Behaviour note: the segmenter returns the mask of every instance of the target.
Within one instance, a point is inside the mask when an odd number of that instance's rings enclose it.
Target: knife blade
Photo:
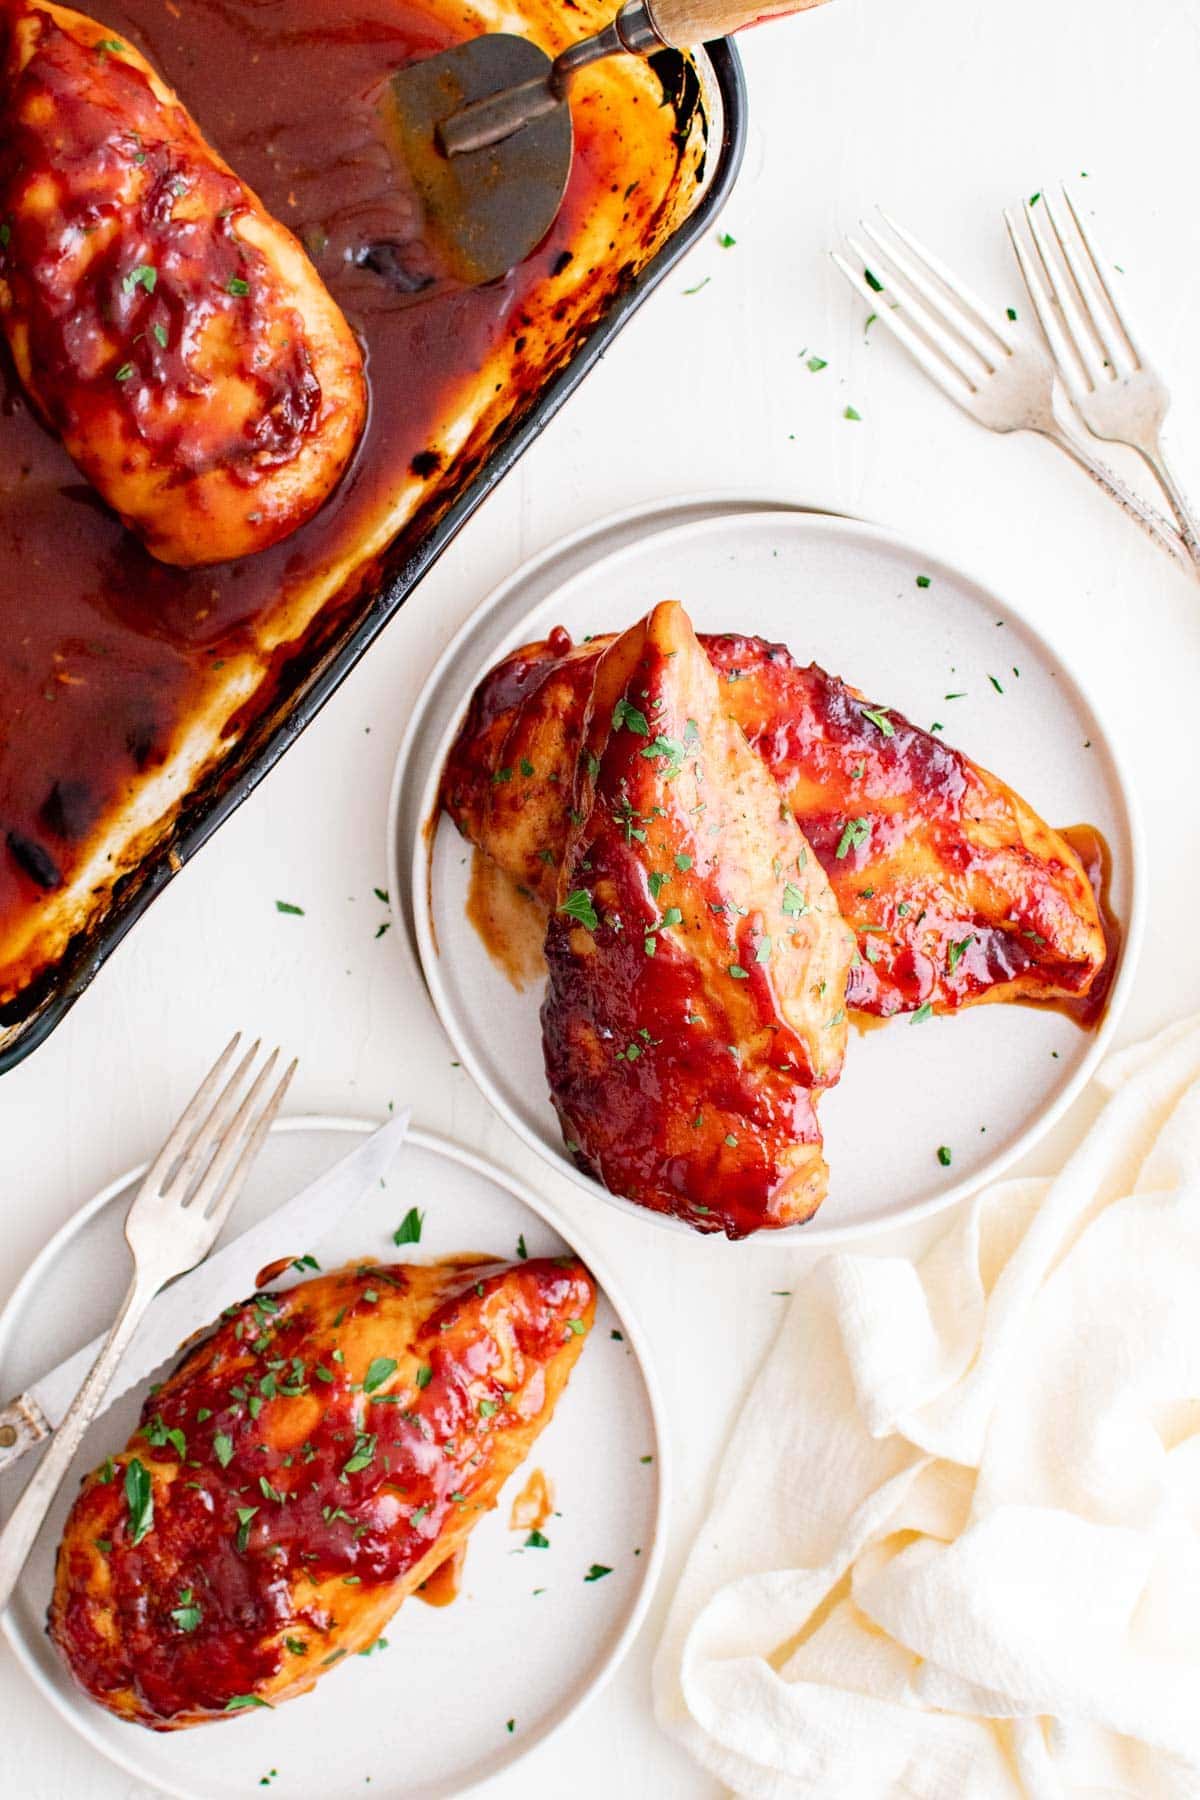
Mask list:
[[[259,1273],[281,1259],[305,1256],[387,1170],[406,1135],[411,1113],[406,1109],[383,1125],[299,1193],[162,1291],[151,1305],[120,1366],[101,1411],[168,1360],[195,1333],[212,1323],[224,1308],[254,1292]],[[0,1410],[0,1473],[9,1468],[60,1424],[105,1340],[102,1332]],[[271,1287],[286,1288],[306,1276],[308,1271],[289,1268]]]

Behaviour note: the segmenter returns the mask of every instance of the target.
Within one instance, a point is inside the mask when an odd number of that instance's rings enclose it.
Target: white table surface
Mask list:
[[[0,1256],[0,1295],[69,1212],[116,1172],[153,1150],[199,1071],[235,1024],[263,1032],[302,1054],[294,1109],[381,1115],[389,1100],[412,1102],[418,1119],[488,1153],[577,1208],[620,1268],[656,1353],[674,1447],[674,1516],[665,1580],[633,1656],[578,1720],[489,1791],[497,1797],[630,1794],[664,1800],[717,1792],[655,1728],[648,1700],[648,1668],[672,1582],[696,1526],[731,1416],[771,1335],[781,1300],[815,1252],[769,1247],[730,1256],[719,1243],[689,1242],[597,1205],[546,1170],[487,1109],[453,1059],[425,996],[409,977],[395,929],[378,941],[387,789],[405,713],[440,648],[477,601],[518,561],[603,513],[668,494],[732,488],[778,494],[888,522],[980,572],[1023,604],[1070,653],[1123,743],[1140,790],[1151,860],[1151,907],[1140,980],[1120,1032],[1129,1041],[1200,1003],[1194,912],[1200,874],[1194,791],[1200,706],[1200,588],[1179,573],[1051,446],[980,431],[930,388],[845,289],[824,253],[871,203],[886,205],[1003,304],[1024,305],[1000,223],[1000,206],[1065,175],[1096,211],[1179,403],[1179,465],[1200,495],[1200,338],[1194,298],[1200,243],[1191,143],[1200,70],[1200,18],[1192,0],[1010,0],[1004,7],[964,7],[960,0],[837,0],[824,12],[753,32],[743,45],[753,117],[746,170],[721,222],[736,246],[705,240],[633,322],[569,406],[467,528],[288,758],[158,901],[46,1046],[0,1082],[0,1164],[7,1206]],[[150,1792],[95,1759],[62,1724],[0,1645],[0,1729],[4,1791],[32,1800],[111,1800]],[[1034,1160],[1048,1168],[1092,1115],[1086,1097]],[[917,1248],[937,1226],[871,1246]],[[303,905],[302,919],[277,913],[277,897]],[[825,371],[809,374],[802,352],[827,358]],[[303,1794],[295,1776],[272,1791]]]

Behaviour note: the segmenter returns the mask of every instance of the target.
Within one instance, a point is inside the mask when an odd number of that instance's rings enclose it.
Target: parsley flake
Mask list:
[[[150,1475],[139,1459],[133,1457],[126,1467],[124,1482],[124,1492],[128,1510],[128,1527],[131,1544],[136,1545],[142,1541],[153,1527],[154,1517],[153,1493]]]
[[[589,931],[594,932],[598,924],[598,917],[589,891],[585,887],[571,891],[564,903],[558,910],[577,921]]]

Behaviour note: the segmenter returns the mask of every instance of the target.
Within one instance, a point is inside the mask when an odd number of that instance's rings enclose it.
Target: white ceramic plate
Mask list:
[[[54,1553],[79,1478],[128,1438],[146,1389],[124,1396],[91,1428],[3,1624],[18,1656],[64,1718],[99,1752],[138,1778],[188,1800],[243,1799],[275,1770],[280,1793],[418,1800],[466,1792],[518,1759],[563,1723],[604,1680],[625,1652],[646,1609],[658,1570],[666,1493],[656,1398],[635,1326],[614,1307],[610,1280],[548,1205],[500,1170],[437,1137],[413,1130],[388,1176],[316,1250],[325,1269],[354,1258],[423,1259],[476,1250],[513,1258],[521,1233],[531,1256],[577,1249],[603,1284],[594,1330],[552,1421],[468,1544],[462,1594],[443,1611],[409,1600],[386,1629],[388,1649],[330,1671],[312,1694],[271,1711],[174,1734],[158,1734],[114,1719],[76,1689],[44,1635]],[[111,1320],[128,1274],[121,1229],[135,1170],[106,1189],[72,1218],[36,1260],[0,1318],[0,1385],[12,1394]],[[361,1120],[288,1120],[272,1134],[238,1209],[238,1229],[254,1222],[345,1153]],[[544,1470],[553,1488],[556,1511],[545,1528],[549,1549],[523,1549],[526,1533],[508,1530],[510,1505],[533,1467]],[[420,1246],[394,1250],[391,1234],[413,1204],[425,1214]],[[8,1512],[34,1464],[26,1460],[0,1482],[0,1511]],[[592,1563],[608,1565],[610,1576],[584,1581]]]
[[[746,1242],[833,1240],[929,1214],[990,1178],[1031,1148],[1081,1089],[1105,1049],[1130,986],[1141,932],[1140,840],[1130,790],[1101,722],[1063,660],[1012,604],[943,560],[881,528],[845,518],[763,511],[699,519],[625,544],[537,596],[479,662],[462,657],[453,672],[457,699],[436,749],[426,756],[426,782],[411,816],[427,820],[435,809],[439,771],[470,692],[498,656],[561,623],[575,636],[624,628],[662,597],[680,598],[701,630],[738,630],[784,641],[803,662],[811,658],[925,727],[940,719],[946,739],[1004,777],[1054,824],[1092,823],[1102,831],[1113,853],[1112,903],[1126,930],[1122,961],[1102,1027],[1088,1034],[1050,1008],[991,1005],[914,1025],[908,1018],[852,1039],[842,1083],[821,1101],[831,1193],[813,1222],[784,1233],[762,1233]],[[461,1059],[492,1103],[527,1142],[594,1196],[628,1208],[576,1169],[565,1152],[546,1090],[538,1019],[541,991],[515,992],[490,960],[464,913],[471,855],[444,817],[433,835],[410,831],[406,877],[421,961],[429,992]],[[943,1144],[953,1152],[949,1169],[937,1160]],[[668,1229],[686,1230],[679,1222],[650,1215]]]

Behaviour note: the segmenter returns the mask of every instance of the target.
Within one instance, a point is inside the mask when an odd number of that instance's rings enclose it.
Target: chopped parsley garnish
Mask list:
[[[815,355],[808,357],[806,366],[810,372],[819,372],[828,366],[827,360]]]
[[[417,1370],[415,1378],[416,1385],[421,1391],[431,1383],[433,1370],[431,1364],[421,1364]]]
[[[147,294],[154,294],[157,282],[157,270],[153,265],[142,264],[136,266],[123,278],[122,285],[125,294],[131,294],[137,286],[141,286]]]
[[[1001,694],[1004,694],[1004,688],[998,679],[993,675],[989,674],[988,678],[995,691]]]
[[[105,1485],[111,1484],[115,1476],[115,1466],[110,1455],[105,1461],[97,1476],[98,1482]]]
[[[739,980],[744,980],[748,979],[747,971],[739,964],[734,963],[727,966],[727,973],[733,978]]]
[[[863,708],[862,717],[874,725],[885,737],[890,738],[895,735],[894,728],[884,709],[869,709]]]
[[[717,234],[717,242],[720,247],[727,248],[734,247],[736,240],[732,235],[727,232],[721,232]]]
[[[665,772],[665,778],[669,780],[678,775],[682,768],[686,752],[683,743],[659,733],[649,745],[640,752],[643,758],[652,759],[660,757],[666,759],[668,766]]]
[[[693,864],[693,859],[690,855],[681,852],[676,854],[674,859],[676,868],[681,872],[686,872],[692,868]]]
[[[397,1246],[421,1242],[424,1215],[415,1206],[408,1210],[399,1226],[393,1234],[393,1243]]]
[[[787,883],[784,889],[782,904],[784,914],[793,917],[801,916],[809,910],[807,899],[803,892],[792,883]]]
[[[582,1320],[578,1318],[573,1318],[566,1321],[566,1329],[568,1334],[580,1336],[585,1335],[587,1327]]]
[[[187,1454],[186,1440],[183,1432],[177,1428],[167,1428],[160,1415],[156,1414],[149,1424],[143,1428],[143,1434],[153,1448],[165,1448],[168,1444],[175,1449],[180,1459],[185,1461]]]
[[[864,845],[870,837],[871,827],[867,818],[861,816],[845,822],[836,852],[836,859],[843,860],[852,849],[857,849]]]
[[[847,420],[857,422],[861,422],[862,415],[851,405],[847,405],[844,410],[843,417]]]
[[[598,916],[595,910],[590,892],[584,887],[571,891],[564,903],[558,910],[574,919],[590,931],[595,931],[598,924]]]
[[[304,916],[304,909],[293,903],[277,899],[275,904],[278,913],[291,915]]]
[[[239,1552],[244,1552],[248,1544],[250,1525],[259,1510],[257,1507],[242,1507],[237,1509],[237,1515],[239,1526],[235,1540],[236,1547]]]
[[[738,1138],[732,1133],[725,1135],[724,1142],[726,1146],[732,1148],[737,1147],[738,1143]]]
[[[119,383],[124,383],[133,377],[135,370],[133,363],[127,362],[119,367],[115,373],[114,379]]]
[[[370,1364],[363,1381],[364,1392],[372,1393],[383,1384],[398,1366],[396,1359],[388,1357],[375,1357]]]
[[[930,587],[931,583],[931,578],[927,575],[918,575],[916,578],[916,584],[919,588],[926,589]]]
[[[523,1232],[518,1236],[517,1249],[517,1255],[520,1260],[525,1260],[529,1257]]]
[[[360,1471],[368,1467],[374,1458],[376,1446],[376,1436],[372,1434],[360,1434],[356,1438],[352,1454],[343,1467],[342,1473],[343,1477]]]
[[[545,1549],[549,1547],[549,1539],[539,1530],[535,1529],[530,1531],[525,1541],[525,1548]]]
[[[520,774],[525,778],[530,778],[534,776],[535,772],[534,766],[526,757],[521,757],[519,764]]]
[[[250,283],[240,276],[231,276],[227,284],[227,292],[233,297],[244,297],[250,294]]]
[[[233,1443],[231,1438],[227,1433],[219,1432],[214,1434],[212,1447],[218,1462],[222,1468],[227,1467],[233,1456]]]
[[[180,1593],[178,1606],[171,1610],[170,1616],[182,1632],[189,1633],[198,1628],[202,1618],[202,1612],[200,1607],[194,1603],[194,1596],[192,1588],[186,1588]]]
[[[612,729],[616,730],[624,726],[638,735],[648,737],[648,725],[645,715],[630,703],[626,696],[622,696],[617,701],[612,714]]]
[[[765,963],[769,960],[772,950],[772,940],[770,936],[764,936],[758,946],[755,959],[756,963],[761,964]]]
[[[931,1016],[933,1010],[931,1002],[926,1002],[919,1007],[912,1015],[910,1023],[914,1024],[922,1022]]]
[[[136,1545],[144,1539],[152,1528],[154,1520],[154,1509],[151,1479],[149,1473],[139,1459],[133,1457],[126,1467],[124,1482],[124,1492],[128,1510],[128,1528],[131,1544]]]
[[[951,1167],[952,1159],[952,1152],[949,1146],[943,1145],[937,1149],[937,1159],[940,1165],[944,1167]]]
[[[864,279],[873,292],[883,292],[883,285],[875,276],[869,268],[864,268]]]
[[[224,1712],[231,1712],[256,1708],[269,1707],[270,1703],[259,1696],[252,1694],[236,1695],[226,1702]]]
[[[498,1410],[497,1402],[485,1398],[480,1400],[478,1407],[480,1417],[487,1418],[493,1417]]]
[[[597,1563],[593,1563],[584,1577],[584,1582],[595,1582],[612,1572],[611,1567]]]
[[[98,40],[94,47],[97,53],[101,58],[108,53],[123,53],[125,49],[124,43],[114,38]]]
[[[948,972],[953,973],[966,950],[975,941],[974,934],[970,934],[963,939],[950,944],[948,952]]]

